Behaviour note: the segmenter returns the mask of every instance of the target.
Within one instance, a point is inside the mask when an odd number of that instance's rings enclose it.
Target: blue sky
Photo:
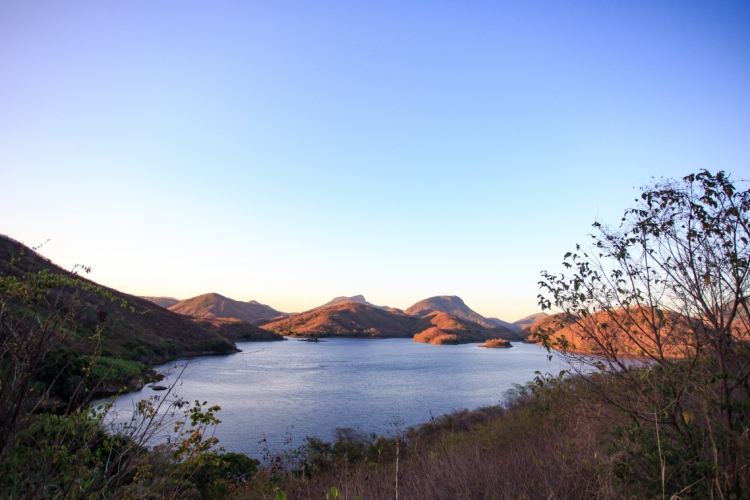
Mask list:
[[[481,314],[512,320],[536,312],[540,270],[557,270],[563,254],[585,238],[594,220],[616,222],[651,176],[678,177],[702,168],[731,172],[737,180],[750,175],[750,5],[746,2],[119,2],[0,2],[0,232],[31,245],[50,240],[40,251],[67,269],[80,262],[93,267],[91,279],[133,294],[187,297],[213,291],[241,300],[255,299],[286,311],[306,310],[339,295],[363,294],[371,302],[403,308],[431,295],[456,294]]]

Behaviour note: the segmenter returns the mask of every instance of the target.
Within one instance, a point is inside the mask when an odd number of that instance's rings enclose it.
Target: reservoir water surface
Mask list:
[[[274,452],[304,444],[305,435],[330,440],[336,427],[349,427],[368,433],[388,434],[394,431],[394,423],[399,422],[401,427],[416,425],[454,410],[469,409],[500,403],[514,383],[523,383],[533,380],[536,371],[556,374],[566,366],[557,355],[550,361],[545,350],[534,344],[514,343],[510,349],[483,349],[474,344],[440,346],[418,343],[408,339],[360,339],[335,338],[315,343],[292,339],[281,342],[237,342],[242,352],[233,355],[197,358],[190,361],[171,392],[156,392],[147,387],[138,392],[122,395],[115,404],[112,415],[118,420],[126,419],[137,400],[154,396],[170,399],[198,400],[219,405],[218,417],[222,422],[215,433],[226,451],[243,452],[260,459],[265,444]],[[160,371],[171,369],[163,385],[174,383],[184,360],[157,367]]]

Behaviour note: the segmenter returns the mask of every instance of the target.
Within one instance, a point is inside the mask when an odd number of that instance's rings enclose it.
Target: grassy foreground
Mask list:
[[[716,446],[748,450],[746,431],[720,442],[711,437],[710,422],[697,415],[678,429],[664,421],[650,425],[638,422],[611,397],[616,393],[603,393],[601,389],[621,381],[606,372],[566,378],[540,377],[532,384],[516,387],[503,407],[491,407],[451,414],[388,438],[362,435],[347,429],[339,429],[333,444],[314,439],[295,452],[274,459],[250,481],[238,486],[230,498],[261,500],[278,498],[297,499],[333,498],[364,499],[548,499],[716,498],[714,485],[717,471],[712,456]],[[638,393],[668,391],[667,382],[672,375],[659,368],[639,369],[643,383],[618,389],[616,398],[632,401]],[[745,460],[740,488],[725,493],[726,498],[749,498],[750,478]],[[681,361],[675,361],[672,370],[686,370]],[[657,409],[656,416],[664,415]]]

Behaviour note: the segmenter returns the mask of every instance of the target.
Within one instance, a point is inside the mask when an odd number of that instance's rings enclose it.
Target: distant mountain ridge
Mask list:
[[[420,318],[415,326],[413,340],[437,345],[470,343],[475,342],[484,342],[489,339],[504,338],[515,333],[502,327],[487,328],[477,323],[466,320],[441,311],[435,311]],[[513,338],[509,340],[517,340]]]
[[[511,324],[520,330],[526,329],[536,322],[542,320],[548,316],[548,314],[543,312],[539,312],[518,320]]]
[[[356,302],[344,302],[327,307],[314,310],[263,324],[261,327],[287,336],[304,337],[316,336],[321,337],[337,336],[377,338],[412,338],[416,341],[437,344],[452,344],[484,341],[493,338],[502,338],[506,340],[522,340],[517,333],[501,326],[489,328],[441,311],[434,311],[423,316],[412,315],[396,310],[388,310],[377,308]]]
[[[209,293],[181,301],[169,307],[170,311],[197,318],[213,318],[237,319],[250,323],[257,320],[274,318],[285,314],[268,306],[255,301],[243,302],[226,297],[216,293]]]
[[[286,335],[299,336],[347,336],[376,338],[411,337],[411,329],[418,319],[404,314],[395,313],[356,302],[346,301],[323,308],[318,308],[265,324],[261,325],[262,328]]]
[[[353,296],[339,296],[320,306],[302,313],[286,314],[253,300],[246,302],[239,301],[214,293],[208,293],[170,305],[169,310],[201,320],[225,320],[245,322],[269,332],[294,336],[336,336],[382,338],[395,337],[412,338],[416,341],[437,344],[479,342],[494,338],[498,338],[510,341],[523,341],[529,334],[529,326],[535,321],[545,318],[546,314],[538,313],[511,323],[495,318],[487,318],[468,307],[460,297],[447,295],[431,297],[415,303],[404,311],[370,303],[361,294]],[[237,340],[238,336],[229,334],[229,326],[222,323],[221,328],[214,321],[213,326],[231,340]],[[262,335],[255,329],[251,335],[247,330],[246,338],[260,339]],[[170,298],[158,297],[149,297],[155,301]]]
[[[436,312],[443,312],[462,320],[471,322],[487,329],[496,329],[497,333],[510,337],[509,340],[520,340],[524,331],[536,320],[546,317],[546,313],[536,313],[511,323],[494,317],[485,317],[473,310],[458,296],[435,296],[419,301],[403,311],[399,309],[370,303],[362,294],[351,296],[339,296],[322,305],[301,313],[287,314],[253,300],[245,302],[235,300],[216,293],[209,293],[174,303],[169,303],[177,300],[170,297],[141,297],[147,300],[178,313],[198,318],[216,318],[239,319],[257,326],[283,321],[287,317],[305,315],[314,311],[324,310],[342,304],[358,304],[397,314],[402,313],[410,316],[423,317]],[[513,336],[507,335],[510,331],[520,334]],[[365,329],[370,328],[364,324],[359,326]]]
[[[407,314],[421,317],[426,316],[434,312],[443,312],[462,319],[476,323],[486,328],[491,328],[502,325],[499,323],[490,321],[486,318],[469,308],[459,296],[436,296],[425,299],[414,304],[404,311]]]
[[[369,306],[374,308],[386,310],[391,309],[386,306],[379,306],[371,303],[366,300],[364,296],[360,294],[361,295],[350,296],[352,297],[343,296],[337,297],[326,303],[320,306],[313,309],[323,309],[335,305],[350,302],[357,303]]]
[[[511,323],[501,320],[498,318],[491,317],[487,317],[486,320],[490,323],[494,324],[496,326],[501,326],[509,329],[516,332],[522,330],[513,323]]]
[[[181,300],[171,297],[157,297],[143,296],[139,296],[139,298],[149,301],[159,306],[164,308],[168,308],[177,303]]]

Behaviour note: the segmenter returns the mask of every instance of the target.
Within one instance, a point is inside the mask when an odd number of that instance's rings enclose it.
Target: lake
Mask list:
[[[302,445],[306,435],[330,440],[336,427],[350,427],[369,433],[392,434],[395,422],[401,422],[401,427],[417,425],[451,411],[498,404],[514,383],[523,383],[533,380],[536,371],[557,374],[565,365],[558,355],[549,361],[545,350],[537,345],[516,343],[509,349],[477,348],[477,344],[438,346],[414,342],[410,339],[363,339],[331,338],[317,343],[303,342],[293,339],[281,342],[238,342],[241,353],[225,356],[196,358],[190,361],[171,392],[157,392],[147,387],[138,392],[122,395],[115,404],[112,415],[119,421],[124,420],[138,400],[152,396],[206,401],[221,406],[216,434],[226,451],[246,453],[259,459],[264,445],[258,443],[265,438],[272,452]],[[161,385],[173,384],[184,360],[156,367],[160,371],[173,368]]]

